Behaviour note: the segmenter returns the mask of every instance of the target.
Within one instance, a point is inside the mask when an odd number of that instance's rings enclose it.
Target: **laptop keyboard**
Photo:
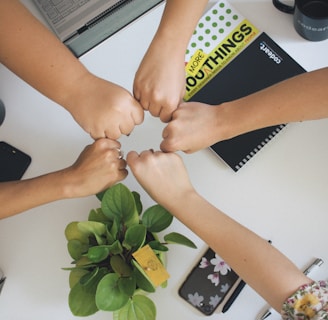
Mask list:
[[[68,15],[73,12],[80,7],[92,0],[37,0],[39,3],[43,8],[53,23],[56,24]]]

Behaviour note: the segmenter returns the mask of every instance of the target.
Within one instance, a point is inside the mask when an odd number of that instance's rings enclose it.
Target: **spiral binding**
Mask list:
[[[242,160],[239,164],[235,166],[235,169],[238,170],[242,168],[252,157],[256,154],[271,140],[285,127],[286,127],[286,124],[281,124],[267,137],[256,147],[243,159]]]

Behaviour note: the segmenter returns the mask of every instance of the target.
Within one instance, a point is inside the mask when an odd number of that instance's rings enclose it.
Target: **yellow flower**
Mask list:
[[[301,313],[311,318],[317,313],[311,308],[314,306],[318,304],[319,302],[319,300],[315,295],[311,294],[306,294],[302,299],[296,300],[295,305],[294,303],[294,308],[296,311]]]

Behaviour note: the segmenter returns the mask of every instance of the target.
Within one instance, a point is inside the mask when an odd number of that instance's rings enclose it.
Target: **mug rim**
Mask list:
[[[323,20],[327,19],[327,23],[328,21],[328,2],[327,2],[323,0],[310,0],[306,1],[302,0],[295,0],[295,10],[298,9],[302,14],[311,19],[318,20]],[[327,9],[327,13],[323,16],[317,16],[307,13],[305,9],[304,10],[304,5],[308,5],[316,2],[317,3],[323,4]],[[298,1],[302,3],[302,5],[296,6],[296,2]],[[328,27],[328,22],[327,25]]]
[[[272,0],[273,5],[280,11],[285,12],[283,13],[293,14],[295,9],[295,3],[294,1],[294,6],[288,5],[278,0]]]

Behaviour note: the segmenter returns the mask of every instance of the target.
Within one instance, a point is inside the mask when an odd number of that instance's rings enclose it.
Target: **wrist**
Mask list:
[[[91,74],[87,69],[83,69],[68,81],[67,82],[64,89],[58,98],[60,99],[59,104],[63,106],[68,112],[74,115],[75,110],[81,106],[81,101],[85,100],[84,97],[89,95],[88,93],[93,82],[95,76]]]
[[[217,126],[219,133],[218,133],[220,140],[217,141],[226,140],[250,131],[254,130],[253,123],[254,119],[253,115],[247,106],[243,104],[243,99],[231,101],[229,102],[225,102],[217,106],[218,110],[217,119],[219,119],[219,123]]]
[[[184,61],[186,51],[190,38],[191,37],[182,36],[180,31],[172,28],[172,26],[168,26],[165,28],[160,28],[156,33],[151,44],[156,46],[160,50],[165,50],[170,56],[173,55],[180,54]]]
[[[79,193],[79,186],[76,180],[74,173],[71,173],[72,170],[70,168],[67,168],[48,174],[51,175],[52,185],[56,186],[54,191],[56,199],[67,199],[76,198],[80,196]]]
[[[191,187],[192,188],[187,189],[184,191],[175,193],[173,196],[169,197],[167,203],[166,201],[161,203],[160,204],[180,220],[184,218],[180,215],[183,215],[189,211],[188,207],[192,207],[195,202],[195,200],[200,197],[199,196],[195,190]]]

